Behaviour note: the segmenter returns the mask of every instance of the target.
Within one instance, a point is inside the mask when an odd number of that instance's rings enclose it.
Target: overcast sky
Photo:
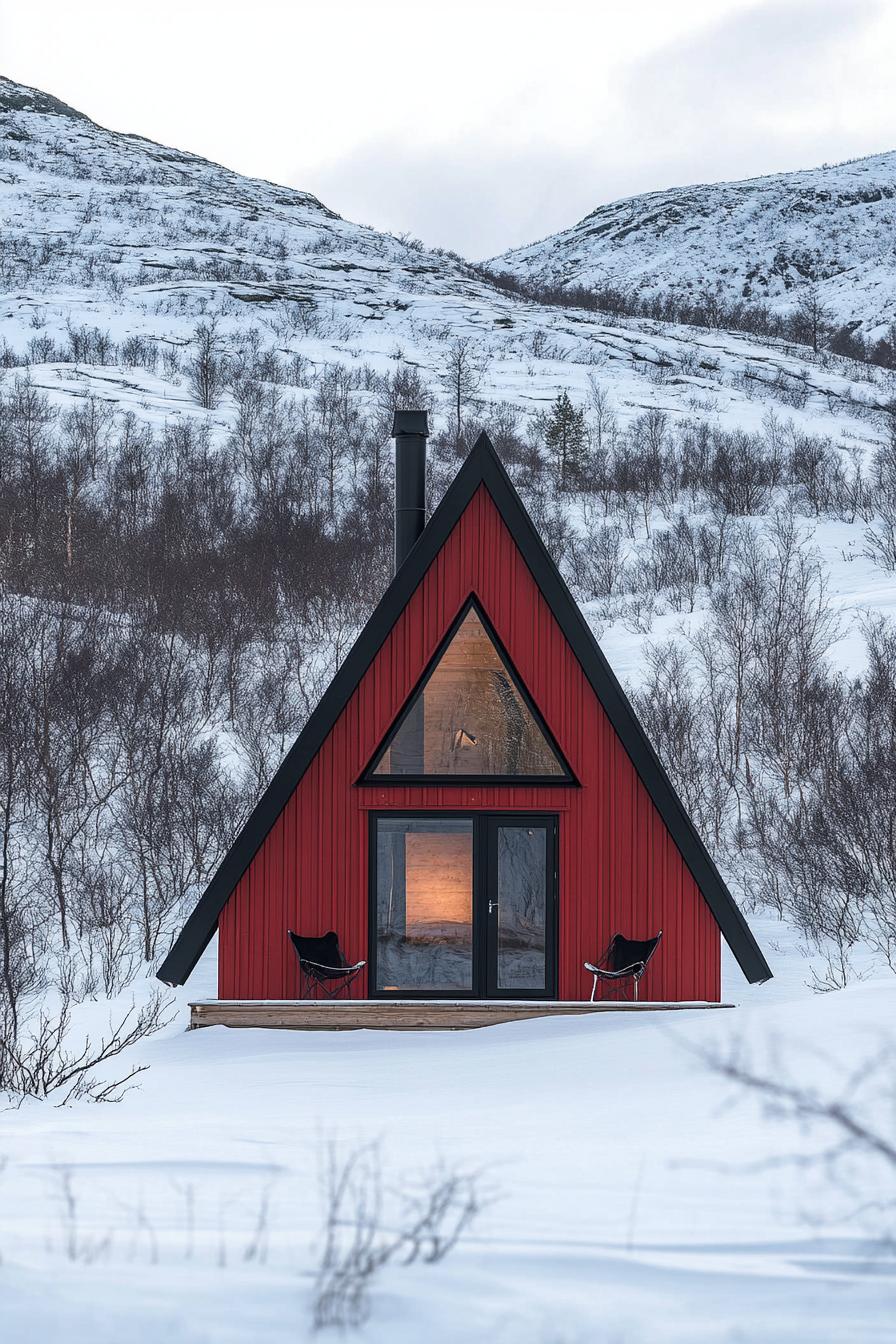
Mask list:
[[[243,0],[150,0],[0,0],[0,73],[55,94],[101,123],[200,153],[235,169],[309,190],[346,217],[483,257],[565,227],[608,199],[671,185],[772,172],[896,148],[896,0],[543,0],[452,0],[442,5],[394,0]]]

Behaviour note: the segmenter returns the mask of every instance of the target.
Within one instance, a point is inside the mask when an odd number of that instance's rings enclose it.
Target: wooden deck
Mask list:
[[[534,1018],[614,1012],[647,1012],[726,1008],[734,1005],[711,1002],[639,1002],[609,1001],[599,1002],[514,1000],[502,1001],[447,1000],[251,1001],[209,1000],[191,1003],[190,1029],[216,1025],[304,1030],[460,1030]]]

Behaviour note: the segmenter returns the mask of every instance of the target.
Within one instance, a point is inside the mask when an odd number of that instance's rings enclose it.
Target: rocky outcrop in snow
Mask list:
[[[792,309],[802,290],[811,285],[839,323],[857,323],[867,335],[878,336],[896,316],[896,155],[895,151],[832,166],[723,183],[686,186],[652,192],[601,206],[571,228],[493,259],[489,267],[541,285],[594,288],[606,285],[648,296],[671,293],[691,301],[710,291],[730,301],[762,302],[783,313]]]

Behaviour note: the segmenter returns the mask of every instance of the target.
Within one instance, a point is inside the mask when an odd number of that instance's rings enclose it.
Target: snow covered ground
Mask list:
[[[800,1161],[829,1147],[837,1136],[779,1121],[704,1064],[703,1053],[746,1048],[753,1063],[838,1093],[861,1061],[878,1053],[896,1018],[896,985],[890,977],[819,997],[804,989],[807,967],[783,927],[767,921],[757,928],[778,974],[768,986],[746,989],[726,962],[726,990],[736,1009],[536,1021],[457,1033],[301,1033],[217,1028],[184,1032],[184,1003],[211,990],[213,957],[198,968],[175,1024],[130,1054],[151,1068],[118,1106],[32,1104],[0,1115],[0,1338],[7,1344],[34,1340],[108,1344],[162,1337],[177,1344],[205,1341],[294,1341],[310,1338],[313,1277],[320,1256],[323,1163],[328,1140],[343,1154],[380,1139],[386,1191],[438,1164],[482,1171],[482,1189],[496,1196],[453,1252],[439,1265],[391,1263],[373,1283],[370,1319],[357,1338],[399,1344],[516,1341],[520,1344],[667,1344],[891,1340],[896,1306],[896,1263],[873,1218],[854,1211],[872,1197],[889,1198],[877,1172],[855,1159],[846,1189]],[[80,1010],[96,1031],[109,1009],[95,1004]],[[871,1120],[888,1121],[883,1098],[867,1101]]]

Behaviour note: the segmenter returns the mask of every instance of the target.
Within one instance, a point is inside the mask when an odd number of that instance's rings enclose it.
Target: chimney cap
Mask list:
[[[395,410],[392,431],[392,437],[412,435],[428,437],[428,420],[426,411]]]

